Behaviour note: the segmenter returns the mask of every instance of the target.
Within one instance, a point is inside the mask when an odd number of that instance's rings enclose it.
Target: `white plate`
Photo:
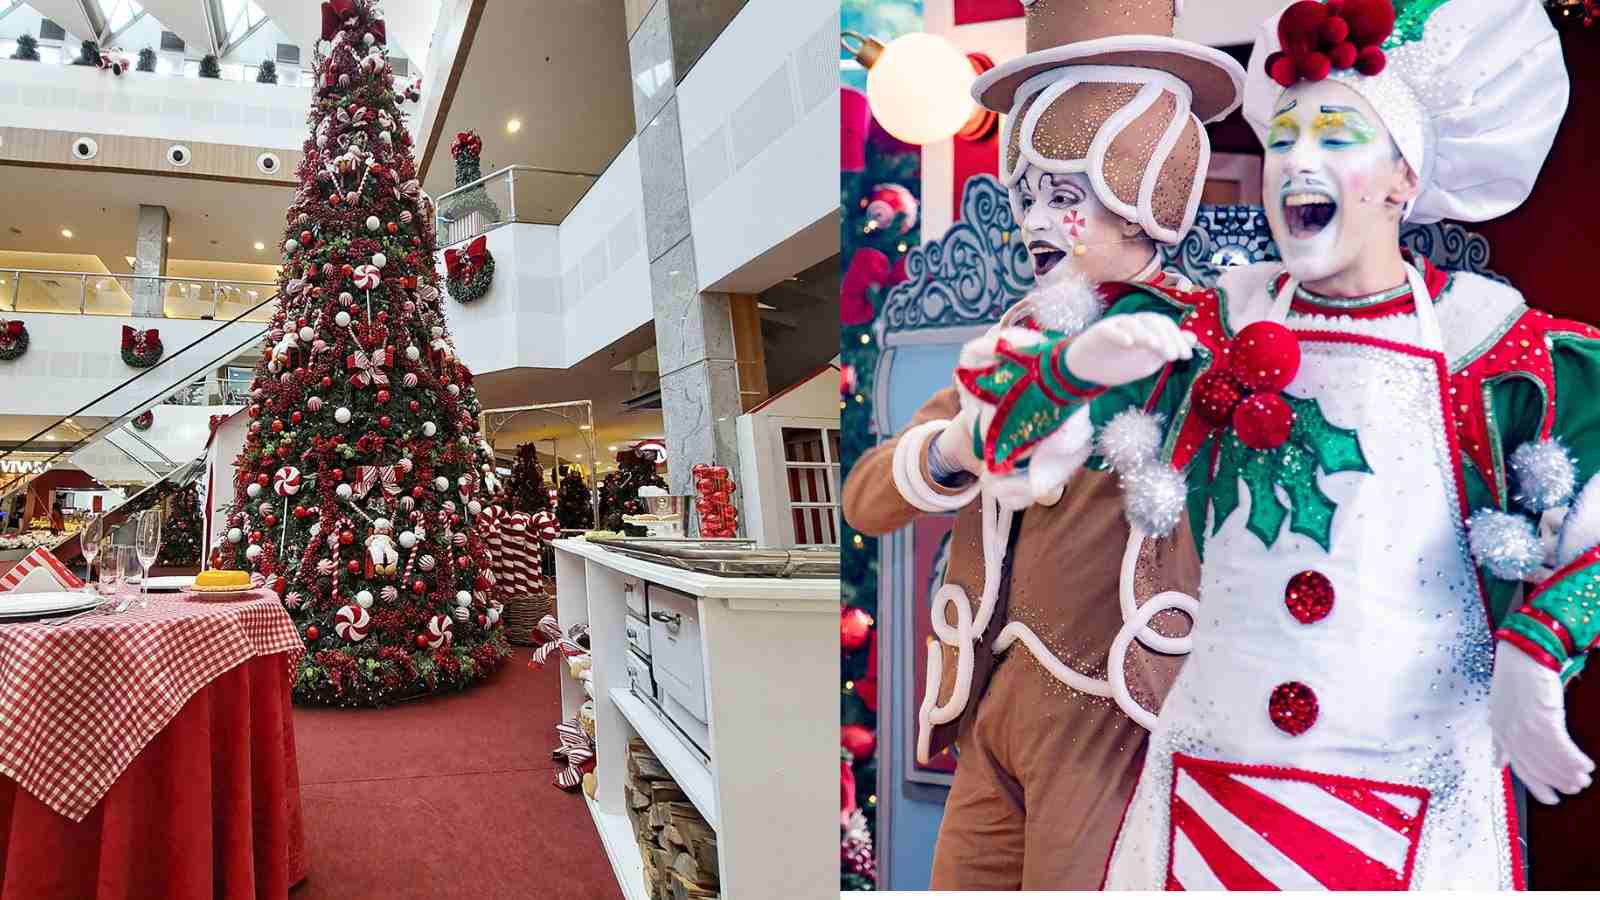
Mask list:
[[[106,599],[96,594],[68,592],[51,592],[25,593],[9,592],[0,594],[0,619],[32,618],[64,614],[91,608],[100,604]]]
[[[190,589],[197,579],[193,576],[156,576],[149,579],[148,588],[152,592],[175,591],[184,591]]]

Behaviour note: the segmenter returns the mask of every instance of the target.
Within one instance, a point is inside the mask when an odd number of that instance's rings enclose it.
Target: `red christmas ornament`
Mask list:
[[[326,375],[321,378],[320,382],[322,387],[326,388],[331,387],[332,383],[332,377]]]
[[[248,416],[252,418],[256,418],[260,416],[262,412],[260,405],[252,404],[247,411]]]
[[[1297,574],[1290,579],[1285,591],[1285,605],[1295,619],[1304,624],[1312,624],[1324,618],[1330,613],[1334,603],[1334,591],[1330,580],[1320,572],[1308,570]]]
[[[305,634],[308,641],[316,641],[320,636],[320,631],[316,625],[311,625],[307,627]]]
[[[456,559],[456,567],[464,569],[469,565],[470,561],[467,556],[458,556]]]
[[[427,648],[429,639],[425,634],[418,634],[416,637],[416,643],[419,648]]]
[[[309,245],[312,240],[312,233],[308,230],[303,230],[299,236],[299,242],[303,245]]]
[[[1225,426],[1231,421],[1234,409],[1245,395],[1245,391],[1232,374],[1225,370],[1210,370],[1196,380],[1191,393],[1196,411],[1204,421],[1215,427]]]
[[[421,499],[425,494],[425,488],[421,485],[415,485],[412,490],[412,496],[416,499]]]
[[[419,412],[420,408],[420,403],[415,400],[411,400],[408,405],[409,410],[413,413]]]
[[[1270,718],[1274,725],[1282,731],[1292,736],[1300,735],[1312,727],[1318,716],[1319,708],[1316,696],[1310,687],[1301,682],[1292,681],[1279,684],[1271,693],[1268,708]]]
[[[390,392],[386,389],[381,389],[377,392],[376,399],[377,397],[377,402],[381,404],[386,403],[390,400],[391,396]]]
[[[286,589],[287,583],[285,578],[279,577],[274,582],[274,591],[282,595]]]
[[[478,617],[478,621],[481,627],[487,627],[487,618],[486,614],[479,613]]]
[[[413,592],[420,594],[426,593],[427,587],[426,583],[423,579],[418,579],[413,582],[412,587]]]
[[[263,518],[268,527],[274,527],[277,525],[278,521],[276,514],[269,513]]]
[[[344,476],[344,471],[340,468],[334,468],[329,471],[330,476],[333,480],[338,481],[343,480]]]
[[[339,535],[339,542],[343,545],[348,546],[352,544],[354,540],[354,535],[352,531],[346,530]]]
[[[1282,445],[1289,437],[1294,419],[1293,412],[1286,401],[1276,394],[1254,394],[1241,401],[1235,409],[1232,418],[1233,428],[1240,441],[1250,448],[1260,450],[1270,450]]]
[[[853,758],[859,760],[868,758],[874,753],[876,745],[876,738],[873,732],[864,726],[857,724],[846,724],[841,726],[840,731],[841,746],[850,753]]]
[[[353,275],[354,270],[352,265],[346,264],[340,267],[341,276],[348,278]]]
[[[308,514],[307,508],[302,505],[298,505],[294,507],[294,515],[298,518],[305,518]]]
[[[251,532],[249,536],[252,543],[259,543],[262,538],[262,532],[258,530]]]
[[[392,424],[392,420],[390,416],[384,415],[379,418],[379,424],[381,428],[386,430],[390,428]]]
[[[355,558],[347,562],[347,571],[352,574],[359,574],[361,571],[361,562]]]
[[[297,410],[291,414],[291,422],[295,424],[300,424],[303,418],[303,414]]]
[[[270,479],[267,473],[262,473],[257,476],[257,482],[260,486],[265,487],[270,483]]]
[[[1270,321],[1258,321],[1242,329],[1232,343],[1230,370],[1244,387],[1253,391],[1282,391],[1297,374],[1301,356],[1298,339],[1285,325]]]
[[[275,419],[271,424],[271,430],[275,433],[283,432],[284,424],[281,419]]]
[[[870,636],[874,621],[872,616],[862,609],[854,607],[847,607],[841,611],[840,640],[841,648],[847,652],[855,652],[865,645]]]

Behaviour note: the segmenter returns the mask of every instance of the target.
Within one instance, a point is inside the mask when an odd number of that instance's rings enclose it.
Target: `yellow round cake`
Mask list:
[[[249,573],[238,570],[205,570],[197,575],[193,588],[196,592],[232,592],[250,589],[252,585]]]

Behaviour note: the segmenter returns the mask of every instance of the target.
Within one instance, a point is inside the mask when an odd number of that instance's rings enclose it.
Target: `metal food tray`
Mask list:
[[[621,539],[602,538],[589,541],[640,560],[695,572],[723,577],[838,577],[841,569],[837,550],[786,549],[756,549],[751,539],[717,539],[701,541],[678,539],[625,538]]]

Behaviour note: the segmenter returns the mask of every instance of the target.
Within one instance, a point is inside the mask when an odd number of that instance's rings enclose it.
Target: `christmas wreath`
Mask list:
[[[148,410],[134,418],[131,423],[135,429],[142,431],[149,430],[153,424],[153,410]]]
[[[485,236],[479,236],[468,244],[463,250],[452,248],[445,251],[444,256],[447,274],[447,288],[450,295],[459,302],[466,303],[479,299],[487,293],[493,279],[495,263],[492,256],[487,249]]]
[[[163,356],[164,350],[157,329],[151,329],[140,331],[125,325],[122,330],[121,353],[123,361],[131,367],[140,368],[148,368],[157,364]]]
[[[0,321],[0,361],[7,361],[16,359],[24,355],[28,348],[29,338],[24,322],[20,320]]]

